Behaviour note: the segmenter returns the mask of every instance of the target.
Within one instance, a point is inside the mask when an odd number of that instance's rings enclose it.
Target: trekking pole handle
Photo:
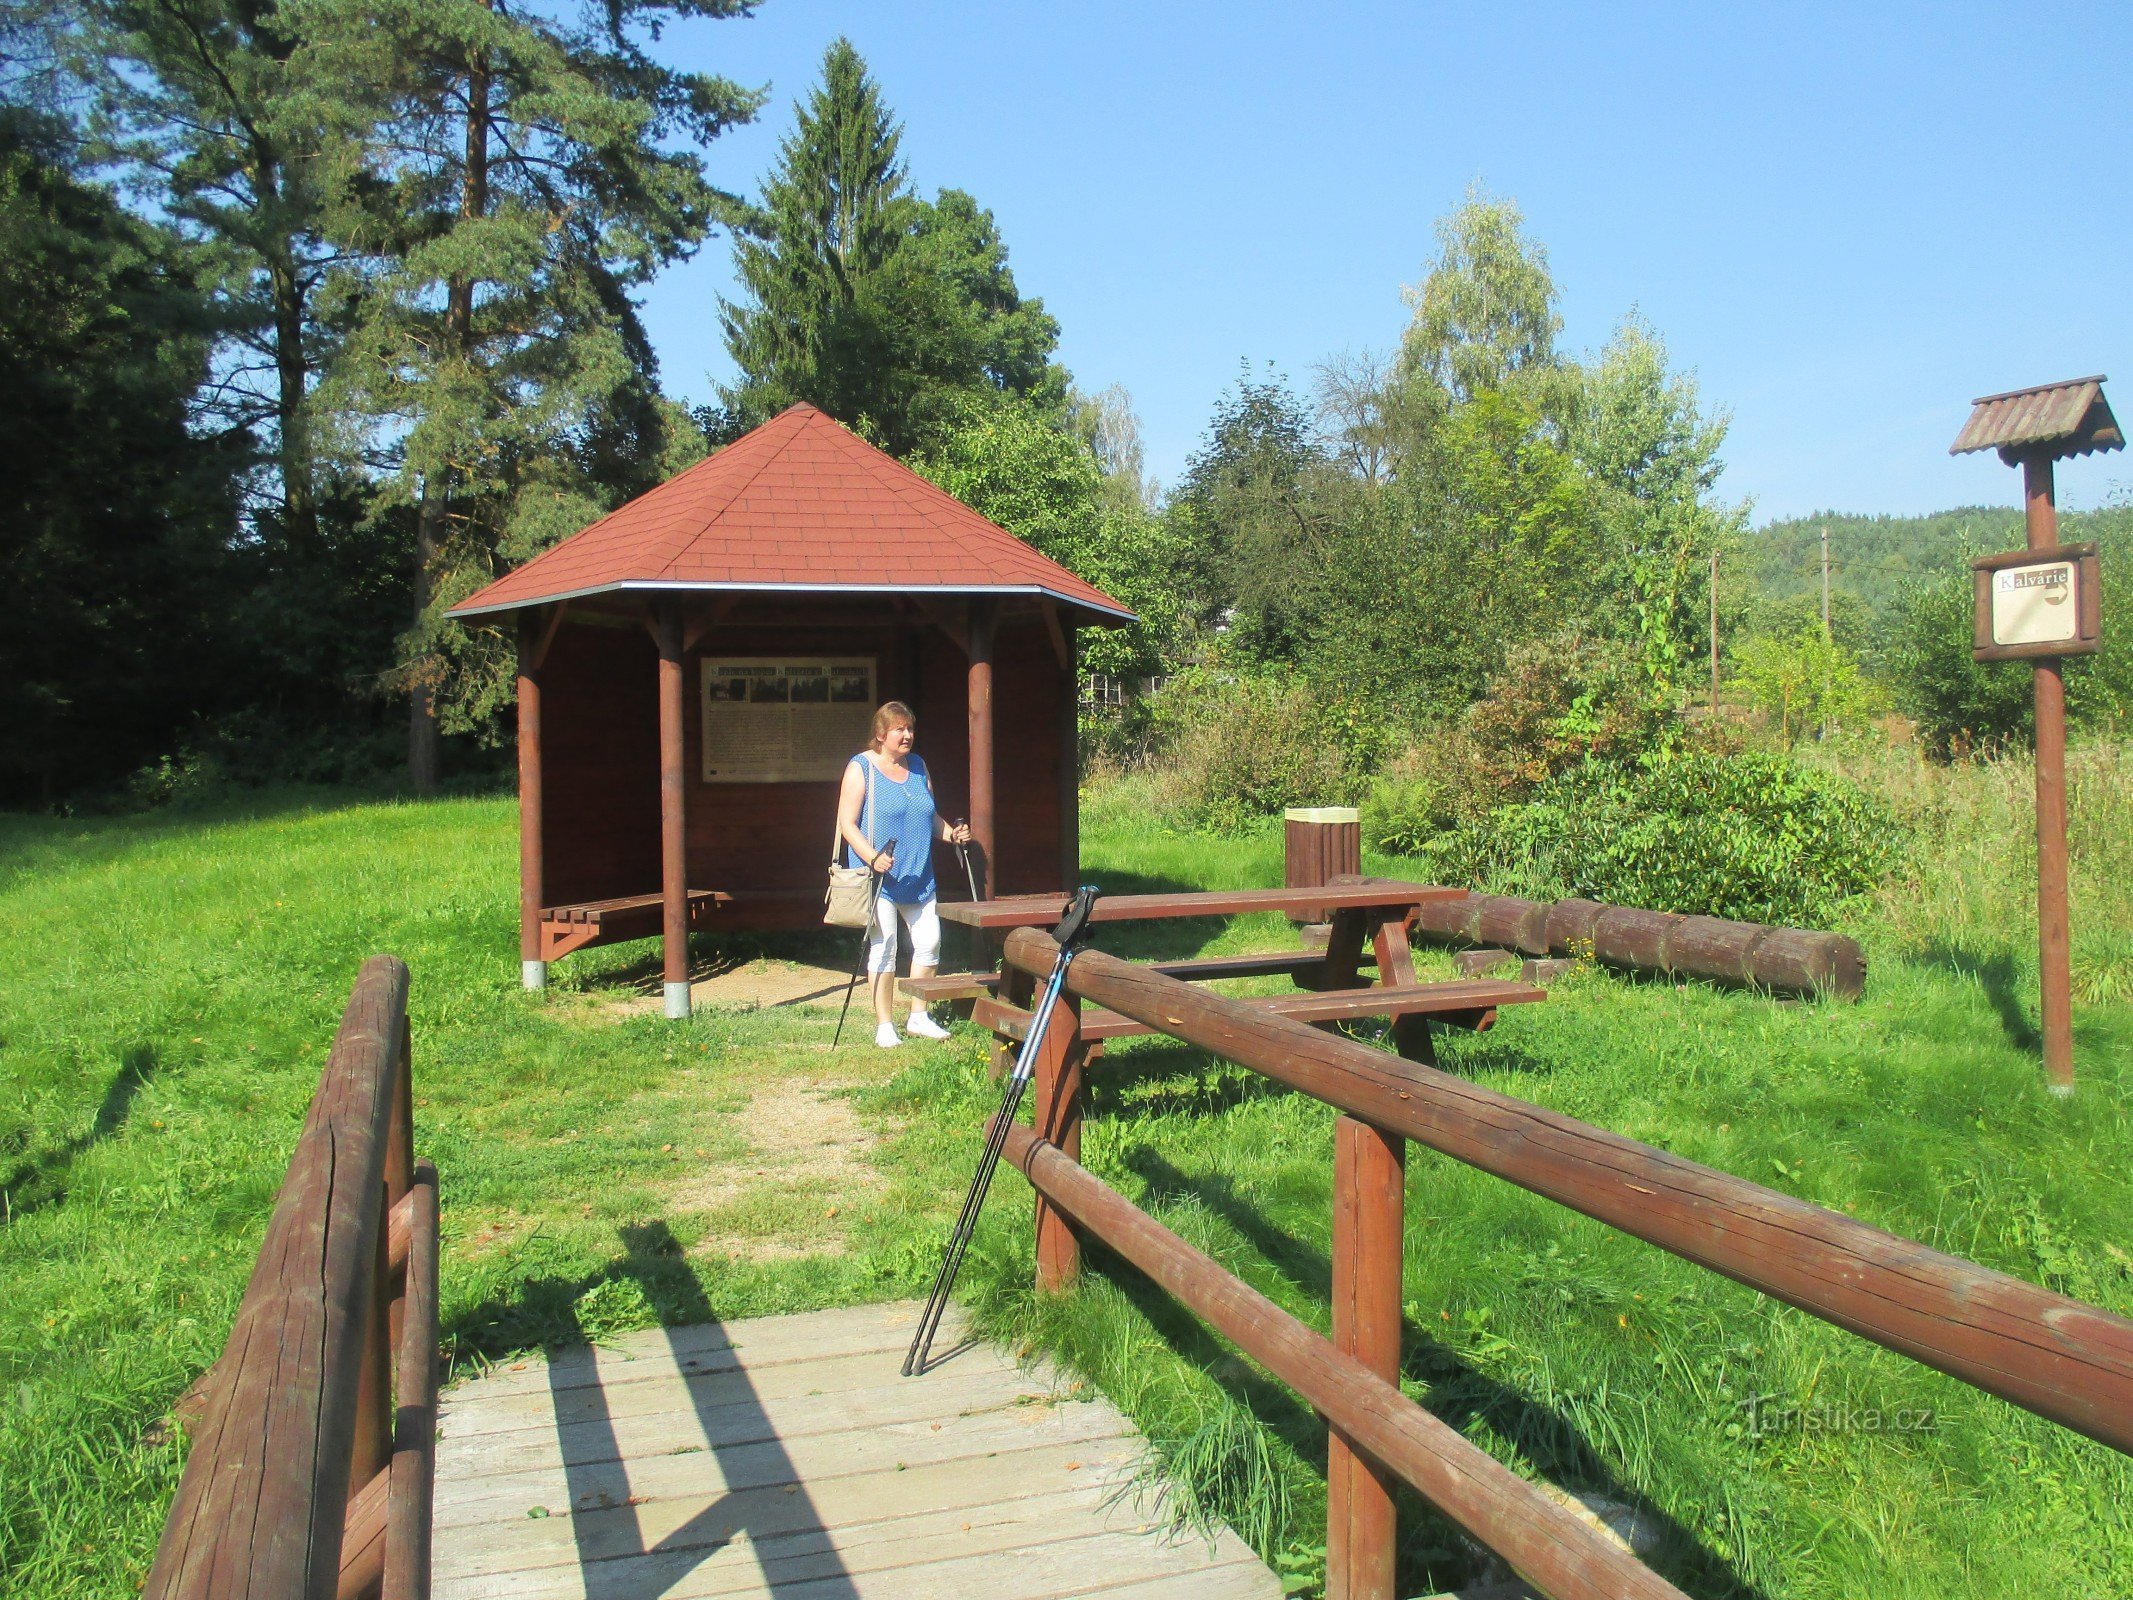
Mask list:
[[[1052,939],[1064,950],[1077,946],[1086,936],[1086,932],[1100,889],[1094,885],[1082,885],[1067,906],[1061,920],[1052,931]]]

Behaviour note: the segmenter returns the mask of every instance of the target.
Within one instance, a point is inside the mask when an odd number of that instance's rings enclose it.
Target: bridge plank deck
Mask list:
[[[654,1331],[504,1366],[448,1390],[442,1399],[436,1496],[434,1600],[620,1600],[777,1595],[782,1600],[1034,1600],[1088,1594],[1140,1599],[1277,1600],[1279,1582],[1233,1534],[1166,1540],[1152,1511],[1120,1493],[1141,1453],[1132,1425],[1095,1393],[963,1336],[952,1315],[936,1348],[956,1352],[919,1380],[897,1375],[916,1308],[899,1304]]]

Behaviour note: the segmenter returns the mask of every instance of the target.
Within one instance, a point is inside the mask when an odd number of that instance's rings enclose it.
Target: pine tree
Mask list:
[[[112,165],[218,267],[214,282],[221,322],[216,385],[200,402],[201,423],[234,438],[256,430],[267,442],[272,515],[255,519],[253,535],[305,560],[319,539],[319,483],[309,423],[309,395],[332,341],[316,314],[315,296],[332,257],[320,227],[322,168],[328,157],[313,102],[293,65],[299,42],[289,14],[267,0],[41,0],[51,38],[61,41],[74,76],[88,91],[90,149],[98,162]]]
[[[438,727],[480,731],[509,695],[509,645],[498,630],[463,630],[443,613],[508,562],[528,558],[673,464],[672,447],[701,437],[657,394],[655,362],[631,296],[661,265],[689,254],[738,203],[707,180],[700,147],[754,114],[762,97],[721,78],[662,67],[643,48],[667,19],[746,15],[746,0],[604,0],[576,23],[472,0],[294,0],[310,74],[344,87],[346,131],[367,159],[335,198],[328,230],[354,263],[332,285],[347,344],[323,395],[337,411],[345,453],[382,467],[380,508],[412,507],[415,530],[413,623],[404,640],[398,680],[410,694],[410,775],[419,789],[436,783]]]

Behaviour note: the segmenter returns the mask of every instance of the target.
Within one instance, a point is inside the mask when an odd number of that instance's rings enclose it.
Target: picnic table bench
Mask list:
[[[1246,1003],[1319,1026],[1379,1016],[1390,1021],[1395,1045],[1409,1059],[1431,1061],[1430,1023],[1479,1029],[1491,1026],[1501,1006],[1543,1000],[1545,991],[1523,984],[1468,979],[1427,984],[1416,977],[1406,929],[1423,904],[1461,896],[1462,891],[1385,879],[1352,877],[1310,887],[1100,896],[1090,920],[1101,923],[1231,916],[1264,911],[1332,919],[1325,948],[1149,963],[1153,971],[1189,981],[1288,975],[1304,994],[1249,998]],[[967,973],[903,980],[902,992],[919,1000],[972,1000],[974,1019],[996,1036],[995,1070],[1027,1033],[1035,980],[1012,968],[1002,973]],[[1025,895],[995,900],[941,904],[942,918],[988,932],[1049,924],[1062,915],[1062,895]],[[1105,1040],[1156,1031],[1106,1010],[1083,1016],[1081,1034],[1093,1058]],[[1361,982],[1365,967],[1375,968],[1376,982]]]
[[[663,899],[659,892],[541,908],[540,959],[550,962],[584,947],[653,936],[661,931]],[[688,926],[691,932],[710,928],[712,912],[731,902],[734,896],[722,891],[694,889],[687,891]]]
[[[1489,1027],[1499,1006],[1544,998],[1545,992],[1525,985],[1484,980],[1459,980],[1396,986],[1378,985],[1353,989],[1289,995],[1239,997],[1244,1004],[1295,1020],[1317,1023],[1381,1016],[1394,1021],[1413,1016],[1471,1029]],[[1004,1001],[985,997],[976,1003],[973,1018],[996,1035],[1020,1042],[1026,1037],[1033,1013]],[[1084,1011],[1079,1034],[1087,1042],[1150,1034],[1161,1030],[1107,1010]]]

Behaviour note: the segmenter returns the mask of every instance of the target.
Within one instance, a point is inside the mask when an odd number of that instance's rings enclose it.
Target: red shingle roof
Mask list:
[[[1980,397],[1949,453],[1958,455],[1994,447],[2011,464],[2020,454],[2038,452],[2059,458],[2122,448],[2125,440],[2102,393],[2103,376],[2099,375]]]
[[[1125,607],[810,406],[802,404],[785,412],[484,588],[451,611],[460,617],[615,590],[764,590],[846,594],[910,592],[1040,594],[1122,621],[1133,616]]]

